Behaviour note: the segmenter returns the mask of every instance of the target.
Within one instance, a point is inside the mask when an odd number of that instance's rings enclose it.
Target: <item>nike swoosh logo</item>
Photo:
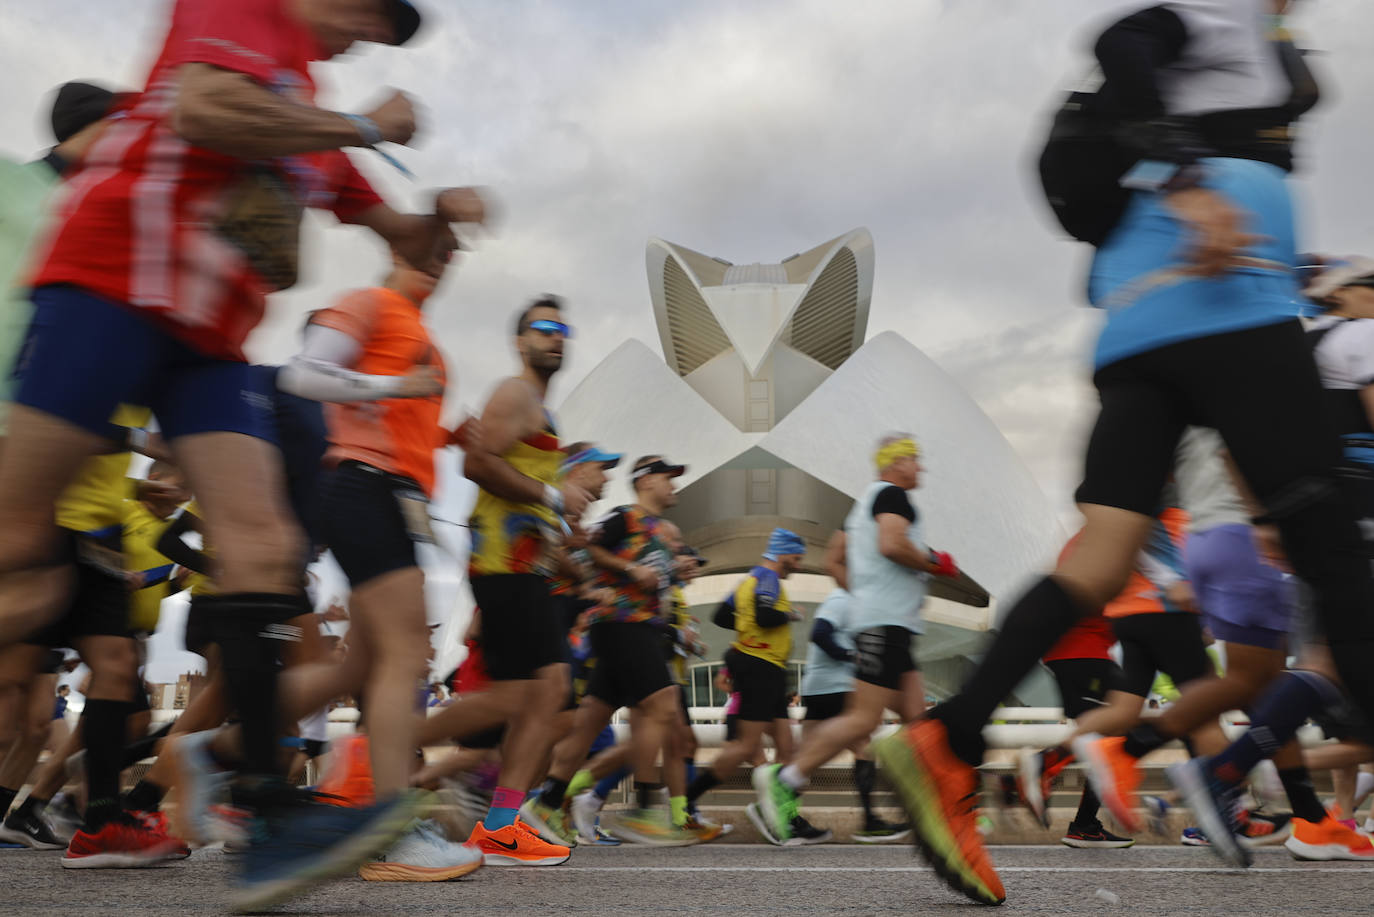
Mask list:
[[[518,848],[518,843],[508,843],[502,842],[493,838],[489,838],[490,841],[497,846],[512,852],[516,851]]]

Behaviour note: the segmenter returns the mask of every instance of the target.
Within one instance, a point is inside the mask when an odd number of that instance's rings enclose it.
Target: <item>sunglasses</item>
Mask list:
[[[571,339],[573,335],[572,330],[570,326],[561,322],[544,319],[530,322],[528,328],[545,335],[561,334],[565,339]]]

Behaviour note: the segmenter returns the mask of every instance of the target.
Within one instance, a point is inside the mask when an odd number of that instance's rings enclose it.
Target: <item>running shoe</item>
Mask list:
[[[811,825],[802,815],[798,814],[791,819],[789,827],[789,838],[781,845],[791,847],[824,844],[833,839],[833,832],[828,829],[821,829]]]
[[[910,834],[911,829],[909,824],[892,824],[874,815],[874,817],[866,821],[864,827],[859,831],[853,834],[852,838],[855,842],[869,844],[899,841],[906,839]]]
[[[793,819],[798,815],[797,793],[778,778],[782,765],[774,764],[755,767],[751,775],[751,781],[757,797],[758,811],[768,826],[768,835],[784,845],[791,837]]]
[[[1292,816],[1288,814],[1270,815],[1248,814],[1243,811],[1238,818],[1242,833],[1239,837],[1240,842],[1249,849],[1283,843],[1290,835],[1293,821]],[[1180,843],[1185,846],[1203,847],[1211,845],[1204,831],[1196,827],[1187,827],[1182,832]]]
[[[483,865],[483,852],[472,844],[451,842],[442,832],[439,826],[432,820],[424,820],[419,822],[406,833],[387,851],[360,867],[358,873],[361,878],[368,881],[434,882],[453,880],[469,874]]]
[[[519,818],[542,838],[550,844],[565,846],[570,848],[577,846],[577,831],[569,823],[567,815],[561,808],[556,809],[542,802],[537,795],[525,800],[519,811]]]
[[[570,804],[570,818],[579,838],[587,840],[594,840],[598,834],[597,819],[604,801],[593,792],[589,790],[574,797]]]
[[[62,867],[69,869],[94,868],[140,868],[178,857],[183,843],[152,828],[143,821],[128,814],[121,813],[92,834],[82,829],[75,834],[61,862]]]
[[[1220,858],[1231,865],[1244,868],[1250,866],[1253,858],[1247,847],[1240,840],[1243,830],[1239,817],[1240,788],[1215,779],[1208,770],[1205,759],[1193,759],[1168,767],[1166,774],[1188,808],[1198,820],[1200,828],[1208,841],[1208,847]]]
[[[9,814],[0,826],[0,841],[18,844],[37,850],[53,850],[62,849],[67,846],[55,832],[43,816],[30,810],[25,810],[22,806]]]
[[[977,827],[974,812],[979,784],[975,770],[956,756],[950,749],[945,725],[936,718],[927,718],[916,722],[872,744],[872,748],[883,771],[896,790],[913,830],[914,841],[941,879],[954,890],[979,903],[1000,904],[1006,900],[1005,890],[988,856]]]
[[[1295,859],[1318,861],[1342,860],[1374,862],[1374,844],[1370,837],[1348,827],[1328,812],[1321,822],[1315,823],[1297,818],[1292,819],[1292,834],[1283,844]]]
[[[239,869],[231,899],[231,909],[238,913],[262,911],[332,877],[352,873],[382,850],[386,850],[410,828],[416,818],[424,816],[432,804],[432,793],[411,789],[368,807],[354,808],[321,803],[315,793],[284,793],[277,804],[265,807],[253,817],[251,842],[237,859]]]
[[[643,809],[635,808],[613,813],[607,816],[606,831],[628,843],[662,847],[676,847],[692,845],[701,842],[699,835],[683,826],[675,826],[667,809]]]
[[[209,752],[209,745],[215,734],[215,730],[184,734],[168,741],[166,747],[177,771],[179,792],[178,820],[188,840],[201,845],[207,845],[217,842],[244,841],[242,834],[226,836],[223,822],[211,812],[213,806],[229,804],[229,790],[231,775],[217,766]]]
[[[42,811],[42,815],[48,823],[54,834],[65,843],[69,843],[72,836],[82,827],[83,818],[71,795],[65,792],[58,792]]]
[[[133,817],[141,821],[148,827],[156,832],[167,836],[178,843],[178,848],[176,852],[170,859],[184,859],[190,856],[191,848],[185,841],[172,835],[168,819],[165,814],[160,811],[148,812],[135,810],[127,812]]]
[[[581,844],[596,846],[612,846],[617,847],[623,844],[621,840],[605,832],[599,826],[595,826],[595,837],[590,839],[583,836],[579,837]]]
[[[1015,778],[1017,795],[1044,828],[1048,828],[1050,823],[1048,809],[1054,783],[1065,768],[1074,760],[1074,755],[1066,753],[1058,747],[1036,752],[1024,749],[1018,757],[1018,772]]]
[[[1136,793],[1142,779],[1137,760],[1124,752],[1125,737],[1104,737],[1092,732],[1074,738],[1072,745],[1075,756],[1084,766],[1090,783],[1098,797],[1128,833],[1140,833],[1145,827],[1137,811],[1138,801]]]
[[[477,846],[483,852],[485,865],[490,866],[557,866],[569,859],[571,852],[569,847],[547,843],[529,827],[517,820],[514,824],[489,832],[480,821],[473,830],[468,842]]]
[[[1115,849],[1132,847],[1135,842],[1133,838],[1114,835],[1106,830],[1099,821],[1088,825],[1070,825],[1060,842],[1066,846],[1079,849]]]
[[[699,842],[706,843],[717,839],[732,830],[733,826],[717,824],[696,814],[689,814],[683,827],[697,836]]]
[[[775,846],[783,846],[784,842],[776,837],[767,823],[756,801],[752,801],[746,805],[745,812],[750,821],[766,842]]]
[[[1182,846],[1199,847],[1205,847],[1210,846],[1210,842],[1200,828],[1192,826],[1183,828],[1180,838],[1180,842]]]
[[[354,734],[337,738],[331,741],[329,747],[330,763],[323,780],[315,789],[321,796],[331,797],[325,801],[341,806],[366,807],[375,803],[375,787],[371,768],[369,739],[366,735]]]

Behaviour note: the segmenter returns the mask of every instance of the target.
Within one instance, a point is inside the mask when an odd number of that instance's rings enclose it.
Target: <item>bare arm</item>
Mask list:
[[[929,571],[932,567],[929,554],[911,542],[908,533],[910,521],[895,513],[880,513],[876,518],[878,529],[878,548],[882,556],[904,567],[923,572]]]
[[[841,529],[836,531],[828,542],[825,551],[823,562],[824,569],[836,582],[840,588],[848,589],[847,574],[847,537],[845,531]]]
[[[172,120],[172,128],[189,143],[227,155],[245,159],[259,159],[364,145],[356,125],[340,114],[293,102],[262,87],[246,75],[206,64],[192,63],[181,67],[178,96]]]
[[[521,473],[502,457],[510,449],[523,437],[530,434],[538,416],[538,405],[527,384],[513,377],[499,385],[484,409],[481,419],[482,438],[479,446],[465,454],[465,475],[484,490],[499,498],[524,503],[544,503],[547,485]]]

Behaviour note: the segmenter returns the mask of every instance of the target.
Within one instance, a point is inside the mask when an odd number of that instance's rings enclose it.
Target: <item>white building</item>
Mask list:
[[[890,331],[865,341],[873,275],[873,241],[867,230],[858,229],[775,264],[738,265],[657,239],[648,242],[646,262],[662,357],[640,340],[628,339],[586,377],[557,410],[567,439],[587,439],[631,457],[654,453],[687,465],[678,506],[669,514],[710,561],[709,573],[689,591],[718,660],[727,637],[704,622],[733,582],[756,563],[770,529],[782,525],[800,533],[808,543],[807,570],[788,584],[793,600],[814,605],[832,586],[820,567],[820,550],[873,476],[871,453],[883,432],[910,431],[923,448],[924,484],[914,497],[932,546],[952,552],[965,573],[957,582],[939,582],[925,613],[933,624],[919,649],[934,694],[951,690],[991,623],[995,598],[1016,593],[1034,572],[1044,569],[1063,540],[1055,514],[1011,446],[963,389],[914,345]],[[618,474],[607,491],[607,506],[631,499],[626,475]],[[807,630],[797,626],[794,656],[803,657]]]

